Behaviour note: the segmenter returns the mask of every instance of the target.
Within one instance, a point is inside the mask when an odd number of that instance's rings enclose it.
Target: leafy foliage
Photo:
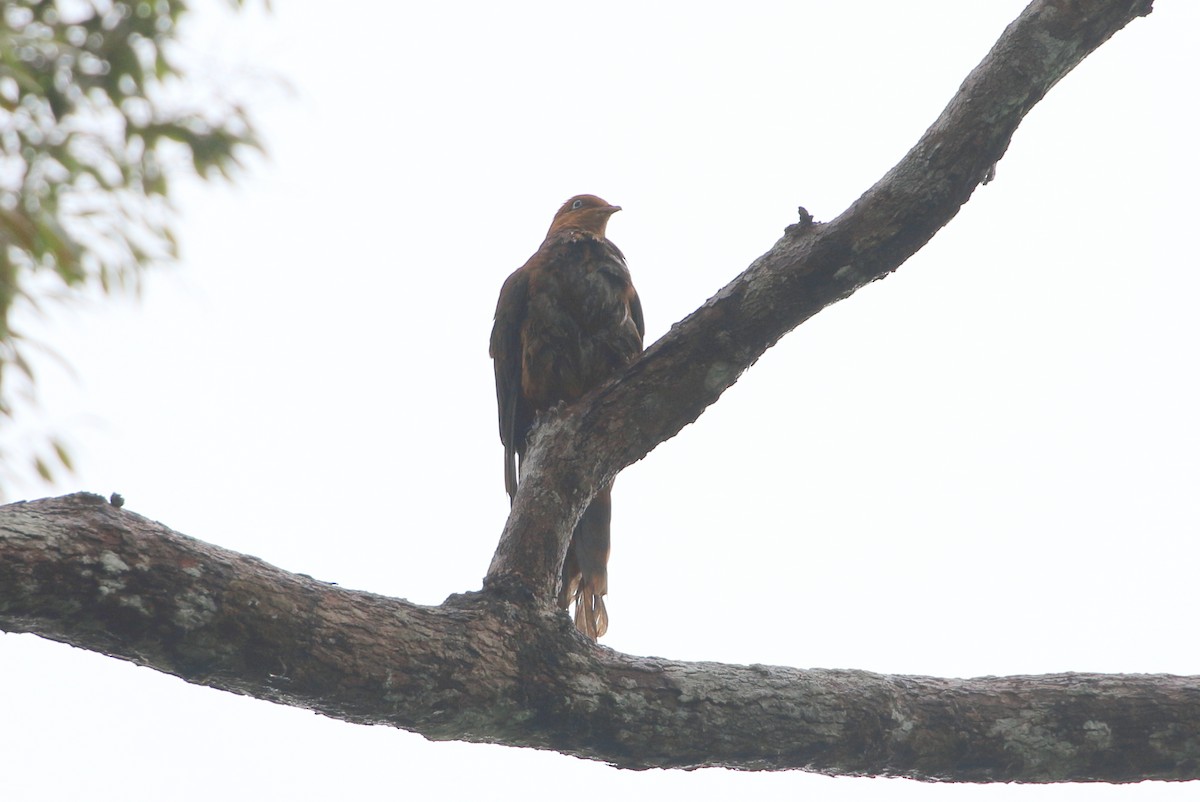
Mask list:
[[[97,284],[105,291],[136,286],[142,267],[177,256],[168,191],[172,175],[191,171],[203,178],[232,175],[242,149],[259,147],[245,109],[233,100],[187,101],[194,81],[173,62],[172,54],[187,7],[185,0],[9,0],[0,7],[0,379],[14,366],[32,382],[32,373],[21,351],[22,336],[11,327],[12,304],[20,297],[37,306],[37,299]],[[0,415],[12,415],[8,384],[0,382]],[[65,450],[55,445],[56,461],[70,467]],[[41,459],[36,467],[44,476],[49,470]]]

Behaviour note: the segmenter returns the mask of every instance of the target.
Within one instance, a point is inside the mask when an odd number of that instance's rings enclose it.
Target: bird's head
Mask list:
[[[605,237],[606,226],[609,218],[613,213],[621,210],[621,206],[615,206],[594,195],[577,195],[565,202],[555,215],[548,236],[564,230],[574,230],[587,232],[601,238]]]

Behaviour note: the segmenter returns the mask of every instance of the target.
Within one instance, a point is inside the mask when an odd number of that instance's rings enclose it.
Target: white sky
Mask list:
[[[232,187],[184,185],[180,200],[183,264],[149,274],[143,298],[55,308],[35,329],[75,372],[40,359],[40,408],[25,411],[3,441],[10,451],[54,432],[71,442],[80,470],[52,487],[10,480],[14,498],[87,490],[124,493],[129,508],[190,535],[340,584],[429,603],[479,586],[506,514],[487,339],[500,282],[536,249],[556,207],[573,193],[592,192],[624,207],[608,231],[628,257],[653,341],[771,246],[802,204],[820,220],[835,217],[907,151],[1024,3],[882,2],[355,4],[353,21],[318,3],[286,3],[234,17],[212,0],[200,3],[189,54],[222,86],[251,97],[270,151]],[[1151,17],[1135,22],[1070,74],[1025,121],[997,173],[947,228],[898,272],[808,322],[770,352],[698,422],[621,475],[615,495],[607,646],[637,654],[954,676],[1077,671],[1200,673],[1196,628],[1200,462],[1196,225],[1198,4],[1161,0]],[[813,798],[825,800],[1179,800],[1195,798],[1195,785],[984,787],[778,774],[624,772],[558,755],[479,745],[433,744],[402,730],[359,727],[219,692],[29,636],[0,635],[0,798],[54,800],[605,798]]]

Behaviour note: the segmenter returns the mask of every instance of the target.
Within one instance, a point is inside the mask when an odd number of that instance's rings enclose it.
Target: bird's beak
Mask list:
[[[618,206],[610,206],[608,207],[610,215],[611,214],[622,210],[622,207]]]

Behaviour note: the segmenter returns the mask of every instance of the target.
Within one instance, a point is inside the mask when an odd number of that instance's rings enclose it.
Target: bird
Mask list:
[[[524,459],[528,437],[538,414],[562,404],[568,405],[609,380],[641,354],[645,329],[642,308],[622,252],[605,236],[609,217],[622,209],[594,195],[574,195],[559,208],[539,249],[504,282],[498,299],[489,350],[494,366],[501,441],[504,447],[504,481],[511,502],[517,491],[520,460]],[[609,625],[605,603],[610,537],[612,483],[599,489],[575,526],[564,562],[558,604],[566,611],[574,604],[575,626],[592,641],[604,635]]]

